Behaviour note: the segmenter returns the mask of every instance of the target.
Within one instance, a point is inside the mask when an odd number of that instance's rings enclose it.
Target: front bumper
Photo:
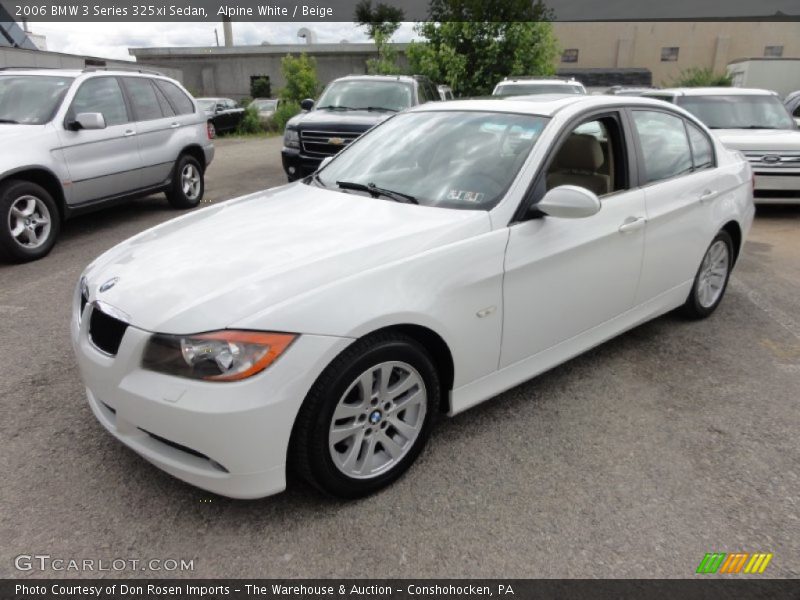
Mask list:
[[[212,383],[179,378],[141,369],[140,357],[151,332],[128,326],[116,356],[112,357],[98,350],[87,335],[92,304],[87,304],[80,319],[76,307],[71,328],[73,346],[85,385],[89,404],[98,421],[120,441],[158,467],[180,479],[205,490],[235,498],[258,498],[282,491],[286,484],[286,461],[289,441],[295,417],[310,387],[326,365],[350,343],[350,339],[324,336],[303,335],[267,370],[247,380],[228,383]]]
[[[754,196],[754,202],[759,203],[791,204],[800,203],[800,169],[764,169],[763,167],[753,166],[755,179]]]
[[[282,147],[282,159],[283,167],[289,181],[294,181],[314,173],[322,162],[322,158],[309,156],[304,154],[298,149]]]

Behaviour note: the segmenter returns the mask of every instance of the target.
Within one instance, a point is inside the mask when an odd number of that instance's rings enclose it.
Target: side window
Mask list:
[[[714,158],[713,147],[706,134],[694,125],[687,122],[687,126],[693,157],[694,169],[701,169],[708,168],[714,166]]]
[[[165,95],[163,93],[156,85],[153,88],[155,92],[162,112],[164,116],[175,116],[176,114]]]
[[[157,97],[155,91],[149,79],[141,78],[125,77],[124,83],[132,103],[136,121],[144,121],[163,118],[163,114]]]
[[[432,101],[425,81],[418,80],[418,92],[420,105],[421,104]]]
[[[633,115],[635,125],[641,145],[646,182],[650,183],[667,179],[689,172],[693,168],[689,144],[683,118],[662,112],[634,110]]]
[[[792,114],[793,114],[794,117],[800,117],[800,102],[798,102]]]
[[[619,122],[615,117],[607,116],[585,122],[573,129],[563,141],[554,156],[546,174],[546,186],[547,190],[564,185],[573,185],[585,188],[602,197],[628,188],[628,176],[621,130]]]
[[[126,123],[130,120],[128,116],[123,94],[118,81],[115,77],[98,77],[90,79],[83,83],[74,98],[70,110],[70,119],[80,113],[102,113],[105,120],[107,127]]]
[[[191,114],[195,112],[193,104],[190,98],[177,86],[169,81],[161,80],[154,80],[155,84],[168,99],[175,110],[179,114]]]

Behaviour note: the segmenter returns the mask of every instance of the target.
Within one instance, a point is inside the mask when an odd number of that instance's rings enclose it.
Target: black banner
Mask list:
[[[64,0],[51,1],[30,0],[0,0],[2,4],[14,20],[61,22],[109,22],[218,21],[224,17],[239,21],[291,22],[295,21],[344,22],[353,21],[357,0],[264,0],[260,3],[249,0]],[[741,20],[747,21],[768,20],[780,21],[800,20],[800,2],[796,0],[673,0],[669,2],[642,0],[547,0],[542,3],[548,8],[550,20],[569,21]],[[402,9],[404,21],[422,21],[430,19],[430,0],[375,0],[381,3]],[[523,1],[513,3],[509,0],[500,10],[487,12],[499,20],[527,20],[526,16],[531,14],[531,5]],[[477,9],[469,4],[485,0],[470,0],[462,3],[465,16]],[[514,10],[521,16],[513,19]]]
[[[88,580],[1,580],[0,597],[4,600],[46,599],[59,600],[196,600],[251,600],[255,599],[294,600],[355,600],[369,598],[388,600],[454,599],[473,600],[489,598],[559,600],[591,598],[622,600],[717,600],[723,598],[730,600],[746,599],[795,600],[800,597],[800,580],[755,580],[740,576],[723,579],[707,579],[702,577],[689,580],[522,580],[518,579],[470,580],[178,580],[118,580],[110,579]]]

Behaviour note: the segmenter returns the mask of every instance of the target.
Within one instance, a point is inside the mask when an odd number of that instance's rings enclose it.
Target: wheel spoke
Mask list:
[[[419,383],[416,377],[410,373],[407,373],[405,378],[388,390],[388,392],[390,399],[394,399],[406,392]]]
[[[394,413],[399,411],[421,403],[425,401],[425,393],[421,390],[417,390],[417,391],[401,399],[395,403]]]
[[[342,463],[342,468],[349,471],[356,468],[357,461],[361,450],[364,438],[364,432],[362,431],[356,435],[352,445],[348,449],[346,458]]]
[[[357,472],[362,475],[372,462],[375,452],[377,440],[377,436],[373,435],[366,440],[366,448],[365,448],[361,459],[356,467]]]
[[[390,416],[388,419],[389,423],[405,438],[409,440],[413,439],[418,433],[418,429],[415,427],[405,422],[396,416]]]
[[[38,241],[38,237],[34,229],[26,229],[25,232],[27,238],[30,245],[35,245]]]
[[[362,425],[355,423],[351,423],[346,425],[338,426],[331,430],[330,437],[330,443],[335,445],[351,437],[356,436],[361,431],[363,436]]]
[[[354,418],[363,413],[364,409],[363,405],[344,404],[340,403],[334,412],[333,419],[335,421]]]
[[[381,432],[378,439],[386,452],[394,461],[402,455],[404,448],[403,446],[394,440],[384,432]]]
[[[12,237],[17,238],[25,231],[25,228],[23,223],[18,221],[16,225],[13,229],[11,229],[10,233]]]

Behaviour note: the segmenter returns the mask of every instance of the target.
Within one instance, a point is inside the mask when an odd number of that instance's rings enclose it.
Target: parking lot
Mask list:
[[[691,577],[706,552],[774,552],[767,576],[800,577],[800,260],[800,207],[761,207],[721,309],[705,322],[690,322],[672,314],[655,320],[455,418],[442,420],[420,461],[399,483],[372,497],[356,502],[333,501],[296,482],[282,495],[255,501],[236,501],[210,495],[170,477],[115,441],[95,420],[87,404],[70,346],[68,329],[73,291],[82,269],[101,252],[139,231],[178,215],[160,195],[70,221],[49,257],[26,265],[0,265],[0,318],[2,322],[0,388],[3,481],[0,497],[1,576],[78,576],[82,573],[20,572],[13,567],[15,555],[44,554],[66,559],[194,559],[194,572],[94,572],[82,576],[310,577]],[[280,163],[280,138],[218,140],[216,161],[209,170],[206,201],[217,202],[285,182]]]

